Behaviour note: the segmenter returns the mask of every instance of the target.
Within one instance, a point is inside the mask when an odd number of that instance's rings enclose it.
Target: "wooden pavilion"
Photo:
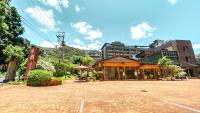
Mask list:
[[[134,59],[125,57],[123,56],[114,56],[114,57],[106,59],[99,61],[97,61],[95,65],[95,69],[98,71],[103,71],[103,80],[118,80],[135,79],[147,79],[144,77],[146,77],[150,78],[150,74],[151,75],[151,79],[158,79],[158,78],[160,74],[160,66],[156,65],[154,65],[146,64]]]

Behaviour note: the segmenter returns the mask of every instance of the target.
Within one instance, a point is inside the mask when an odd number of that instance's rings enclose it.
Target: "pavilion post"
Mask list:
[[[139,70],[140,69],[136,68],[135,73],[136,74],[134,74],[137,79],[139,74],[139,72],[138,74]]]
[[[157,75],[155,71],[157,70],[155,69],[153,69],[153,79],[157,78]]]
[[[126,67],[124,65],[124,71],[123,75],[125,78],[126,81]]]
[[[103,71],[103,80],[105,80],[106,72],[104,71],[106,71],[104,66]]]

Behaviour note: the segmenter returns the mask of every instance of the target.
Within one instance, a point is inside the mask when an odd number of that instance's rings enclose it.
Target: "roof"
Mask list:
[[[102,46],[101,50],[108,44],[110,43],[106,43]]]
[[[122,56],[114,56],[114,57],[102,60],[97,62],[96,65],[100,64],[98,63],[102,64],[102,65],[107,67],[108,66],[114,67],[117,66],[134,67],[139,67],[141,69],[157,69],[161,67],[159,65],[155,65],[144,63],[140,61],[130,58]]]
[[[111,58],[104,59],[97,62],[102,62],[110,60],[116,58],[123,58],[134,61],[139,62],[141,61],[127,57],[123,56],[118,55],[120,56],[114,56]],[[121,62],[123,62],[122,60]]]

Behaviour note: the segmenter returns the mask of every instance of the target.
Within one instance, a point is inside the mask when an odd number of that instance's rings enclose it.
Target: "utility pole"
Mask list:
[[[57,36],[58,40],[58,42],[60,45],[62,53],[61,60],[62,61],[64,61],[64,52],[65,40],[64,42],[65,36],[65,32],[58,32],[56,36]]]

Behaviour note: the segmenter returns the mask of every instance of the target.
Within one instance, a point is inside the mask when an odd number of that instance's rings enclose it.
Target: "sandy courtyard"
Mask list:
[[[79,83],[75,83],[72,81],[67,81],[63,86],[43,87],[14,86],[8,85],[4,86],[0,86],[0,113],[196,113],[200,112],[200,80],[190,80],[188,81],[109,81],[99,82]]]

